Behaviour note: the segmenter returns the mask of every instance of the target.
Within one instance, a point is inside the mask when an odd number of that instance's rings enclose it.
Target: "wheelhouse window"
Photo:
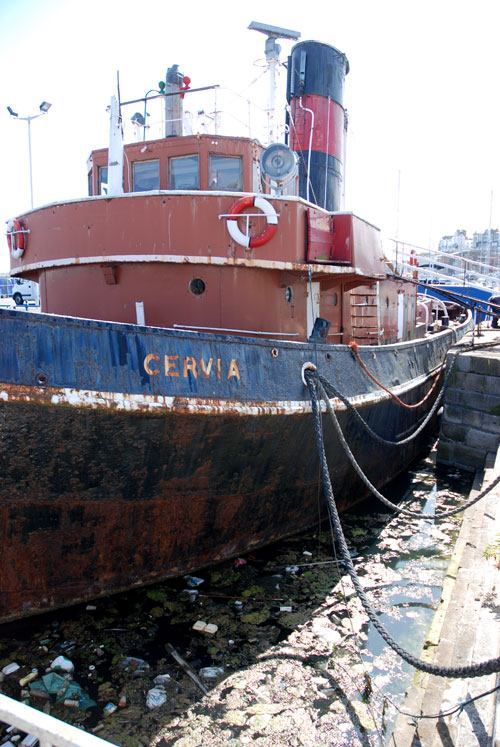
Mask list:
[[[160,181],[159,160],[153,160],[151,161],[138,161],[133,163],[133,192],[156,190],[160,188]]]
[[[108,186],[108,166],[98,166],[98,195],[107,194]]]
[[[209,188],[214,190],[233,191],[243,191],[243,176],[242,159],[239,157],[234,157],[215,155],[211,155],[209,159]]]
[[[197,155],[172,158],[169,159],[169,189],[199,189],[199,167]]]

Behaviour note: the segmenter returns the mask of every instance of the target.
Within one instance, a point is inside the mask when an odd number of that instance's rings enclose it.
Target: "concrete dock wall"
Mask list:
[[[484,468],[486,455],[489,451],[496,454],[500,441],[500,347],[477,348],[459,354],[444,397],[444,410],[442,418],[437,455],[437,462],[473,471]]]

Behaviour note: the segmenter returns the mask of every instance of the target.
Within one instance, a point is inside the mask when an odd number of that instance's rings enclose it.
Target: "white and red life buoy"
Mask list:
[[[7,221],[7,241],[12,257],[16,259],[20,259],[24,253],[25,249],[25,232],[17,219],[12,218]]]
[[[416,268],[418,267],[418,262],[415,250],[411,250],[410,254],[410,258],[409,262],[411,267],[413,268],[413,272],[412,275],[415,280],[418,276],[418,272]]]
[[[274,235],[277,229],[278,219],[277,213],[271,203],[262,197],[253,195],[240,198],[231,208],[227,217],[227,227],[232,239],[239,244],[248,249],[262,246],[270,240]],[[243,210],[251,207],[255,207],[263,212],[267,220],[267,226],[265,230],[257,236],[252,237],[242,232],[238,226],[238,218]]]

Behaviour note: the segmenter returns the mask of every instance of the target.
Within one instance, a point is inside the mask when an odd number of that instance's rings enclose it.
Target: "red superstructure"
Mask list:
[[[251,139],[204,135],[170,138],[125,146],[122,195],[100,195],[54,204],[29,212],[19,219],[25,232],[25,248],[18,260],[12,256],[12,274],[40,282],[41,311],[102,320],[137,323],[137,304],[142,304],[145,324],[165,327],[182,326],[250,334],[259,332],[305,340],[312,330],[310,291],[314,298],[314,315],[331,321],[329,336],[333,343],[367,338],[352,313],[351,290],[378,283],[387,277],[378,229],[349,213],[330,213],[294,195],[274,197],[262,192],[262,199],[276,217],[276,224],[248,199],[248,207],[239,208],[242,193],[256,193],[261,146]],[[210,168],[215,159],[227,159],[238,167],[241,191],[209,189]],[[197,189],[168,189],[172,163],[188,158],[196,165]],[[160,188],[143,192],[128,192],[138,164],[156,164]],[[109,158],[105,149],[92,152],[89,182],[92,192],[96,192]],[[391,307],[397,317],[398,295],[404,283],[395,280],[383,300],[384,313]],[[371,343],[398,338],[394,323],[375,330],[370,326]],[[407,300],[404,338],[413,334],[415,317],[413,300]],[[238,223],[240,235],[250,235],[248,248],[232,238],[229,222]],[[409,288],[409,299],[414,299],[414,288]]]

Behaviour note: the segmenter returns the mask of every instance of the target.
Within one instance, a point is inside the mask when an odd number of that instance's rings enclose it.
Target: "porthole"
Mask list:
[[[338,296],[337,292],[334,292],[332,302],[334,307],[337,306],[338,302]]]
[[[189,288],[190,292],[195,295],[200,295],[204,293],[206,288],[205,283],[201,278],[195,278],[190,281]]]
[[[277,348],[272,348],[271,351],[271,355],[273,358],[277,358],[279,354],[279,352]]]
[[[285,297],[287,302],[291,302],[293,298],[293,288],[290,286],[288,286],[285,290]]]
[[[385,300],[386,306],[386,308],[389,308],[389,297],[387,296]]]

